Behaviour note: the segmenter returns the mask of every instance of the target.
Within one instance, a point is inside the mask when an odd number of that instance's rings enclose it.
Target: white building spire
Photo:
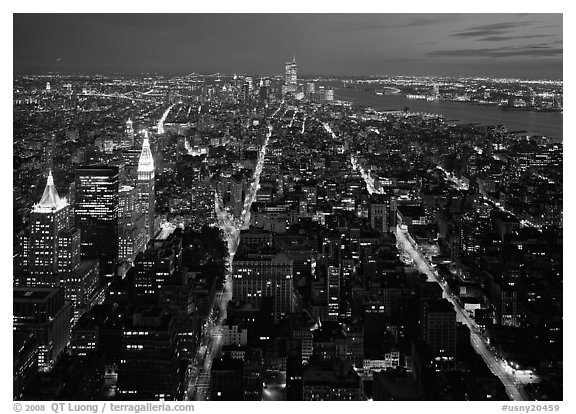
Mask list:
[[[38,212],[61,208],[67,204],[66,200],[60,198],[56,189],[53,178],[51,170],[50,170],[47,178],[47,182],[42,196],[40,201],[38,204],[34,205],[33,210]]]
[[[142,149],[139,160],[138,168],[138,172],[150,172],[154,171],[155,167],[154,166],[154,162],[152,154],[150,147],[148,135],[148,131],[143,129],[144,137],[142,147]]]

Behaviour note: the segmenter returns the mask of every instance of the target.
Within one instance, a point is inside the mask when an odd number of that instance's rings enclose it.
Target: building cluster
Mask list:
[[[285,76],[256,79],[250,76],[192,75],[167,79],[88,79],[79,84],[55,77],[19,81],[15,92],[14,327],[14,398],[37,400],[179,400],[200,394],[211,400],[502,400],[519,396],[536,400],[562,399],[562,143],[511,133],[500,127],[446,124],[441,117],[395,111],[379,112],[336,101],[329,82],[299,82],[295,59],[286,63]]]
[[[13,273],[15,350],[24,344],[27,352],[24,360],[15,360],[15,370],[27,370],[34,366],[39,372],[50,372],[71,346],[71,335],[86,315],[106,301],[111,283],[115,276],[123,274],[123,268],[133,264],[157,230],[154,202],[154,162],[150,149],[146,131],[134,177],[125,177],[124,165],[101,164],[77,166],[68,199],[59,196],[51,170],[48,174],[44,190],[39,202],[33,205],[25,225],[17,234]],[[20,377],[15,383],[15,397],[22,391],[29,375]],[[129,127],[127,133],[133,132]]]

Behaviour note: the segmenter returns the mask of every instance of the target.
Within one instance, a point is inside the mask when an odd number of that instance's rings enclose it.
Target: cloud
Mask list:
[[[505,41],[512,40],[523,39],[542,38],[556,36],[554,35],[543,35],[536,34],[532,35],[528,35],[510,36],[492,35],[481,38],[475,39],[478,41]]]
[[[467,29],[457,32],[451,34],[450,36],[454,37],[467,38],[479,38],[483,37],[501,35],[505,34],[518,27],[522,27],[528,25],[534,21],[525,21],[523,22],[504,22],[485,25],[471,27]]]
[[[397,25],[400,26],[410,27],[417,26],[423,26],[430,25],[443,24],[449,22],[455,21],[459,19],[460,15],[455,13],[451,13],[453,14],[441,15],[433,17],[418,17],[413,19],[407,23]]]
[[[488,58],[498,58],[521,57],[519,56],[536,58],[543,57],[553,57],[562,56],[563,52],[562,48],[553,47],[547,44],[539,44],[535,45],[514,47],[487,48],[475,49],[466,49],[438,50],[427,53],[427,56],[434,58],[437,57],[465,57]]]
[[[444,24],[450,22],[456,21],[460,18],[460,14],[454,13],[450,14],[439,14],[432,17],[412,17],[407,21],[402,21],[403,19],[394,17],[394,14],[370,15],[367,19],[380,18],[381,20],[351,21],[339,22],[332,27],[329,31],[336,32],[350,32],[383,29],[407,27],[411,27],[426,26]],[[365,16],[360,15],[362,19]]]

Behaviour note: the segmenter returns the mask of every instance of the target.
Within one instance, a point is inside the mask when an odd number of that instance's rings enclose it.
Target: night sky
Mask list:
[[[130,73],[155,72],[184,74],[194,72],[207,74],[218,72],[231,73],[278,74],[284,71],[284,62],[294,54],[299,65],[299,74],[376,75],[448,75],[513,77],[562,79],[562,14],[177,14],[14,14],[14,74],[31,74],[49,72],[121,72]]]

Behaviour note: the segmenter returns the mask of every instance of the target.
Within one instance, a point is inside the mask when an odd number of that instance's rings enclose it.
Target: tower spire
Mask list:
[[[142,147],[142,149],[139,160],[138,169],[139,172],[147,172],[154,171],[154,162],[151,151],[149,142],[148,133],[147,129],[143,130],[144,137]]]
[[[58,208],[64,204],[62,199],[59,196],[54,183],[53,176],[51,170],[49,170],[46,185],[43,194],[39,203],[34,208],[47,209]]]

